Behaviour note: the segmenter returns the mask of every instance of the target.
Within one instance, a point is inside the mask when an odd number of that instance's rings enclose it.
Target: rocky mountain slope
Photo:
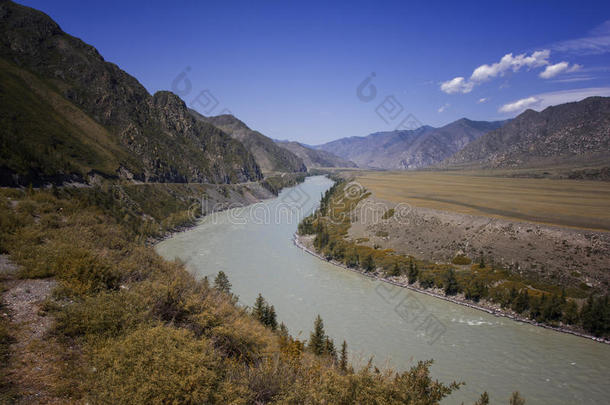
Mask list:
[[[210,117],[206,117],[191,109],[191,115],[200,121],[212,124],[243,144],[254,156],[262,171],[267,173],[272,172],[305,172],[307,169],[302,159],[291,152],[276,145],[274,141],[257,131],[252,130],[244,123],[232,115],[228,114]]]
[[[283,141],[275,140],[276,144],[283,148],[288,150],[300,157],[308,168],[333,167],[350,168],[357,167],[356,164],[348,160],[344,159],[324,150],[317,150],[294,141]]]
[[[440,128],[424,126],[414,130],[395,131],[374,133],[365,137],[355,137],[345,138],[315,147],[327,151],[354,162],[360,167],[364,167],[388,169],[412,169],[426,167],[440,162],[452,155],[474,140],[486,133],[501,126],[501,122],[474,121],[464,118]]]
[[[43,13],[8,1],[0,1],[0,183],[5,185],[38,184],[50,181],[82,180],[94,174],[110,177],[132,178],[144,181],[175,182],[207,182],[226,183],[261,179],[262,174],[254,158],[244,146],[210,124],[194,119],[181,99],[169,92],[159,92],[152,95],[134,78],[113,64],[105,61],[95,48],[65,33],[53,20]]]
[[[500,128],[489,133],[468,145],[443,163],[444,166],[497,168],[530,167],[553,165],[585,165],[598,163],[608,165],[610,154],[610,97],[591,97],[584,100],[550,107],[540,112],[527,110]]]

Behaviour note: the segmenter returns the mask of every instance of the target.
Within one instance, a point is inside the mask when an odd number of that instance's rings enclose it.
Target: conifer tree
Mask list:
[[[273,330],[277,330],[277,318],[275,310],[273,305],[265,307],[265,317],[264,324],[269,327]]]
[[[314,322],[314,330],[311,332],[310,337],[308,344],[308,348],[316,355],[320,355],[324,354],[325,350],[326,337],[324,329],[323,321],[320,315],[317,316]]]
[[[345,340],[344,340],[342,344],[341,349],[339,363],[339,367],[341,371],[346,372],[347,372],[348,363],[347,344]]]
[[[265,309],[267,305],[265,300],[262,295],[262,294],[259,293],[258,297],[256,299],[253,309],[253,314],[256,319],[264,323],[264,321]]]
[[[223,271],[219,271],[214,281],[214,287],[218,290],[224,293],[229,294],[230,294],[232,285],[229,281],[227,276],[226,275]]]
[[[397,260],[394,264],[394,265],[390,274],[392,276],[399,276],[401,273],[401,269],[399,264]]]
[[[413,262],[413,260],[410,260],[409,266],[408,277],[408,282],[409,284],[413,284],[417,279],[419,275],[419,271],[416,263]]]
[[[328,355],[336,364],[337,361],[337,355],[335,346],[333,340],[327,336],[325,338],[325,343],[324,354]]]
[[[365,256],[365,257],[362,265],[366,272],[367,271],[368,272],[374,270],[375,266],[372,256],[372,255],[369,254]]]
[[[444,286],[444,290],[446,295],[455,295],[459,291],[459,287],[455,274],[454,270],[451,268],[447,272]]]
[[[488,393],[486,391],[481,394],[480,398],[476,401],[474,405],[489,405],[490,401]]]

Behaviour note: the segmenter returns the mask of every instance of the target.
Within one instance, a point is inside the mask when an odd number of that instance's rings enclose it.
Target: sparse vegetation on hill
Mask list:
[[[378,371],[370,365],[357,371],[338,361],[334,344],[327,339],[320,319],[309,343],[290,336],[282,325],[276,331],[272,305],[261,300],[261,316],[237,305],[230,292],[229,281],[219,275],[213,287],[206,280],[195,281],[181,263],[165,261],[143,244],[146,238],[175,225],[163,223],[127,204],[123,195],[101,188],[37,190],[4,189],[0,192],[2,249],[20,266],[19,277],[55,277],[58,287],[44,305],[46,316],[56,319],[48,338],[62,350],[62,362],[55,365],[56,372],[45,377],[50,397],[62,401],[87,401],[97,403],[216,403],[220,404],[287,403],[352,403],[435,404],[460,386],[454,383],[445,385],[430,378],[428,362],[423,362],[404,372]],[[163,198],[149,213],[170,211],[177,216],[187,201],[172,208],[163,207]],[[131,194],[132,202],[141,201],[137,194]],[[322,347],[315,340],[322,335]],[[1,339],[5,349],[5,329]],[[144,226],[150,220],[155,226]]]

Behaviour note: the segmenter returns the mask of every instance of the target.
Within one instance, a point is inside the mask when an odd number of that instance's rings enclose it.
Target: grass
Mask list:
[[[407,203],[415,206],[457,212],[467,214],[489,216],[579,228],[610,231],[610,183],[597,181],[496,177],[476,173],[434,172],[363,172],[356,178],[360,183],[380,199],[398,203]]]

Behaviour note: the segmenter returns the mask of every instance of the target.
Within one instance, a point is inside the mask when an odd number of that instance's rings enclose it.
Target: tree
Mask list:
[[[529,308],[529,296],[527,288],[524,288],[518,295],[516,299],[513,301],[512,308],[515,312],[520,313],[522,313]]]
[[[588,332],[593,334],[596,336],[600,336],[607,335],[610,331],[610,306],[608,296],[596,298],[590,295],[581,311],[581,315],[580,316],[583,328]]]
[[[259,293],[254,305],[252,313],[254,317],[258,320],[264,325],[269,327],[273,330],[276,330],[278,325],[277,322],[277,318],[274,306],[268,304],[261,294]]]
[[[483,282],[478,280],[476,280],[471,282],[467,289],[465,293],[465,298],[478,302],[482,297],[486,296],[488,292],[487,288]]]
[[[347,344],[345,340],[344,340],[342,344],[341,349],[339,363],[339,367],[341,371],[346,372],[347,372],[348,363]]]
[[[262,322],[263,322],[265,313],[265,311],[267,304],[265,300],[262,295],[262,294],[259,293],[258,297],[256,298],[255,303],[253,309],[253,314],[256,319]]]
[[[523,405],[525,404],[525,400],[521,397],[518,391],[512,393],[509,403],[511,405]]]
[[[324,328],[323,321],[320,315],[317,316],[314,322],[314,329],[312,333],[311,331],[310,338],[308,343],[308,347],[315,355],[320,355],[324,354],[326,347],[326,337]]]
[[[277,326],[277,318],[275,310],[273,305],[265,307],[264,319],[263,323],[267,326],[269,326],[272,330],[276,330]]]
[[[409,265],[408,278],[408,282],[409,284],[413,284],[417,280],[419,273],[419,272],[416,262],[415,264],[411,258]]]
[[[459,286],[455,275],[455,271],[453,269],[449,269],[446,275],[444,287],[445,294],[448,295],[454,295],[458,293],[459,291]]]
[[[335,364],[337,361],[337,354],[333,340],[327,336],[325,337],[324,354],[329,355]]]
[[[575,301],[569,300],[564,306],[562,321],[566,324],[574,325],[578,323],[579,319],[578,307]]]
[[[479,268],[485,268],[485,264],[484,257],[485,256],[481,255],[479,264]]]
[[[373,258],[371,254],[367,254],[369,255],[366,255],[363,261],[362,265],[366,272],[368,272],[374,270],[375,266]]]
[[[232,286],[228,279],[226,275],[223,271],[219,271],[214,281],[214,287],[218,290],[224,293],[229,294],[231,293],[231,288]]]
[[[396,261],[390,273],[391,276],[399,276],[401,273],[401,268],[398,262],[399,261]]]
[[[289,332],[287,327],[282,321],[279,326],[279,332],[280,336],[284,338],[288,338],[289,336]]]
[[[490,401],[488,393],[486,391],[481,394],[480,398],[476,401],[474,405],[489,405]]]

